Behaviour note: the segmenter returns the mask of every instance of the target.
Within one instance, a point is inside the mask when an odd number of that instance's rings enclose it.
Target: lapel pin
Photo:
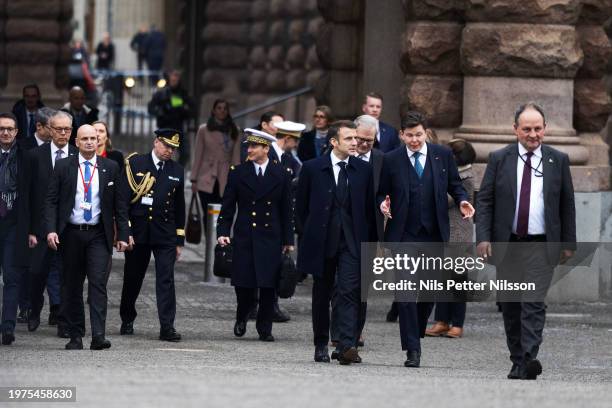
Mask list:
[[[549,158],[549,162],[552,163],[553,163],[553,159],[551,158]]]

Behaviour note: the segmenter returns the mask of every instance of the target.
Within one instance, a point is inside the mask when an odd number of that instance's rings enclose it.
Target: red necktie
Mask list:
[[[527,152],[527,158],[525,161],[522,178],[519,202],[519,206],[516,231],[519,237],[525,237],[528,233],[530,199],[531,185],[531,157],[534,152]]]

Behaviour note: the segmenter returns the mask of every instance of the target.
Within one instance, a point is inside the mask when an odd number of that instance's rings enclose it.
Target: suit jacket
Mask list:
[[[33,149],[39,146],[38,145],[38,144],[35,137],[26,137],[19,140],[18,141],[18,142],[22,148],[26,151]]]
[[[29,185],[30,204],[29,219],[29,234],[36,235],[39,240],[46,240],[46,231],[42,221],[44,214],[44,207],[49,185],[53,171],[53,167],[51,157],[51,147],[50,143],[46,143],[29,151],[27,155],[28,167],[32,176]],[[78,150],[73,146],[69,144],[69,156],[74,156],[78,155]]]
[[[17,140],[28,139],[28,124],[27,111],[24,100],[20,98],[20,100],[16,102],[12,109],[13,114],[16,116],[18,129]],[[45,106],[42,102],[39,101],[37,107],[39,109]]]
[[[408,173],[412,164],[408,155],[406,145],[385,154],[378,192],[377,212],[386,195],[390,195],[392,218],[387,221],[384,241],[389,242],[400,242],[405,230],[406,223],[414,221],[414,215],[409,214],[410,179]],[[447,194],[451,195],[457,204],[463,201],[468,201],[468,196],[462,185],[452,153],[449,147],[427,143],[427,160],[431,164],[435,202],[425,204],[434,208],[439,229],[443,241],[448,242],[450,235]]]
[[[518,144],[514,143],[491,153],[477,197],[477,208],[478,216],[476,224],[477,242],[487,241],[492,242],[508,242],[512,233],[512,228],[517,200],[517,178]],[[546,145],[542,145],[544,216],[549,261],[557,263],[561,249],[576,249],[575,200],[568,155]],[[495,246],[493,262],[501,263],[505,251],[503,246]]]
[[[401,143],[399,138],[398,131],[393,127],[381,121],[379,121],[380,140],[377,139],[373,147],[380,149],[384,153],[389,152],[399,147]]]
[[[313,129],[307,132],[303,133],[300,139],[297,150],[297,154],[299,158],[302,162],[316,158],[317,158],[315,141],[316,135],[316,129]],[[324,147],[323,147],[321,152],[319,152],[319,156],[323,155],[327,149],[327,141]]]
[[[298,267],[303,271],[319,277],[323,276],[327,234],[336,183],[334,177],[331,161],[330,153],[318,158],[305,162],[301,170],[296,197],[296,214],[303,228],[298,255]],[[347,169],[355,246],[360,251],[361,243],[375,240],[373,179],[372,167],[359,158],[350,157]]]
[[[62,240],[62,236],[68,223],[75,203],[79,167],[78,154],[56,162],[46,198],[44,213],[44,220],[46,227],[45,237],[48,233],[55,232],[60,236],[60,244]],[[119,168],[114,161],[97,156],[97,170],[98,174],[101,216],[100,221],[103,225],[108,251],[112,252],[114,233],[115,215],[117,215],[117,230],[120,235],[125,233],[128,228],[127,218],[119,216],[115,210],[117,202],[116,188],[119,180]]]
[[[219,131],[211,131],[205,125],[201,125],[196,136],[196,142],[195,153],[191,170],[191,180],[196,183],[198,190],[203,192],[212,193],[216,182],[219,182],[219,192],[222,197],[227,182],[229,170],[231,165],[236,165],[240,163],[240,139],[233,141],[230,137],[226,148],[223,134]]]
[[[153,205],[146,205],[142,203],[142,199],[132,204],[133,193],[128,183],[126,169],[124,169],[119,181],[119,194],[118,212],[123,216],[129,219],[131,226],[122,236],[119,232],[119,239],[126,242],[131,234],[137,244],[173,246],[184,246],[184,233],[185,219],[184,178],[184,170],[182,166],[173,160],[166,161],[162,171],[159,175],[150,153],[135,155],[129,159],[131,170],[137,184],[149,172],[157,179],[147,196],[153,199]]]
[[[249,162],[233,167],[230,171],[228,182],[223,199],[221,212],[217,224],[217,236],[230,236],[231,228],[233,223],[233,250],[232,284],[239,287],[256,288],[275,288],[281,263],[282,245],[293,245],[293,218],[290,191],[290,173],[283,167],[270,161],[267,166],[262,183],[258,181],[253,163]],[[233,222],[237,205],[238,211],[235,223]]]
[[[376,192],[378,191],[384,158],[384,153],[377,149],[372,149],[369,162],[372,167],[373,171],[373,191]],[[377,241],[384,241],[384,216],[380,211],[376,211],[376,198],[374,195],[374,200],[375,212],[374,210],[377,236]]]
[[[106,158],[107,158],[114,161],[114,162],[118,164],[120,170],[121,172],[124,166],[124,157],[122,153],[120,151],[116,150],[106,151]]]

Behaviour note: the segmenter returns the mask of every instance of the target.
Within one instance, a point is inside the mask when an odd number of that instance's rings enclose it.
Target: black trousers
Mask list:
[[[502,300],[522,300],[509,298],[502,292],[498,293],[501,305],[508,348],[510,353],[510,359],[513,363],[522,364],[537,357],[542,340],[542,336],[545,323],[546,307],[544,300],[552,279],[554,267],[549,264],[545,244],[541,243],[530,245],[514,246],[510,244],[504,258],[503,263],[498,266],[498,279],[505,279],[515,282],[532,282],[536,284],[536,293],[524,293],[522,301],[507,302]],[[517,297],[516,292],[508,296]]]
[[[463,327],[465,319],[466,313],[466,302],[436,302],[435,307],[435,320],[445,322],[455,327]]]
[[[81,231],[68,225],[62,235],[60,249],[63,263],[62,298],[64,316],[67,322],[69,332],[71,337],[82,337],[84,333],[84,325],[85,319],[84,312],[83,291],[84,281],[87,276],[88,283],[88,294],[92,337],[105,336],[105,326],[107,310],[107,302],[108,260],[111,254],[107,245],[106,237],[101,223],[96,228]]]
[[[329,343],[330,327],[330,305],[335,288],[335,301],[332,307],[338,334],[338,350],[343,351],[351,347],[355,347],[359,334],[360,284],[360,278],[359,259],[352,254],[342,238],[337,254],[333,257],[325,259],[325,265],[323,277],[313,277],[312,308],[312,314],[314,341],[314,346],[325,346]]]
[[[159,246],[144,244],[136,244],[132,251],[125,251],[124,278],[120,307],[120,316],[123,322],[133,322],[137,315],[135,307],[150,260],[152,252],[155,260],[156,282],[156,297],[159,321],[162,329],[174,327],[176,311],[176,302],[174,278],[174,266],[176,259],[176,246]]]
[[[54,263],[57,253],[49,248],[44,240],[41,240],[37,246],[31,252],[31,261],[29,285],[30,300],[31,304],[30,309],[31,316],[39,317],[44,305],[44,293],[49,277],[50,270],[54,266],[60,268],[60,282],[62,274],[59,262],[55,262],[58,265],[54,265]],[[66,324],[60,302],[60,308],[58,318],[60,326]]]
[[[274,307],[274,300],[276,296],[274,288],[259,288],[258,310],[256,322],[256,328],[259,335],[264,336],[270,335],[272,331]],[[237,301],[236,320],[241,321],[247,321],[249,313],[252,309],[257,291],[252,288],[237,287],[236,285],[235,290]]]

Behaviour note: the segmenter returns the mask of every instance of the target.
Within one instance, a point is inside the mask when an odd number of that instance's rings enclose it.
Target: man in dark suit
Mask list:
[[[497,265],[498,277],[510,278],[515,281],[536,283],[537,299],[512,299],[501,303],[508,348],[512,365],[508,379],[535,379],[543,370],[537,358],[545,322],[545,308],[544,299],[552,278],[553,268],[571,257],[576,247],[576,227],[574,194],[568,155],[542,143],[546,127],[543,109],[533,102],[520,106],[515,115],[514,129],[518,142],[491,153],[478,195],[479,218],[476,226],[477,252]],[[496,245],[493,251],[491,242],[510,243]]]
[[[270,145],[276,139],[265,132],[252,129],[245,129],[249,161],[236,167],[232,167],[223,197],[222,207],[217,226],[218,243],[223,246],[233,241],[232,285],[234,285],[237,298],[236,322],[234,328],[234,334],[241,338],[246,332],[246,324],[250,310],[254,302],[255,289],[259,289],[258,311],[256,327],[260,340],[268,342],[274,341],[272,334],[275,294],[282,253],[293,250],[293,218],[290,187],[291,176],[289,170],[268,158]],[[229,239],[237,205],[238,211],[232,240]]]
[[[96,156],[97,144],[97,133],[92,125],[83,125],[78,129],[76,143],[80,154],[57,161],[50,183],[45,203],[45,218],[47,243],[51,249],[60,251],[63,263],[63,290],[64,314],[69,326],[70,340],[64,347],[69,350],[83,349],[82,341],[84,320],[83,291],[84,278],[88,279],[88,298],[92,338],[90,349],[99,350],[110,348],[112,344],[105,337],[106,316],[108,300],[107,296],[108,264],[113,248],[115,216],[117,220],[117,230],[123,233],[128,227],[127,220],[116,211],[116,187],[119,177],[119,169],[116,163],[111,160]],[[118,242],[118,250],[125,250],[127,242]]]
[[[128,215],[132,231],[127,231],[125,236],[119,235],[120,239],[129,242],[131,250],[125,252],[124,279],[121,298],[120,315],[122,320],[120,335],[130,335],[134,334],[133,323],[137,315],[136,304],[152,253],[155,259],[157,308],[160,325],[160,341],[179,342],[182,336],[174,329],[176,310],[176,300],[174,280],[174,265],[181,255],[185,237],[185,228],[184,167],[171,159],[179,145],[181,136],[179,130],[164,128],[155,131],[156,136],[151,153],[129,156],[126,160],[126,166],[120,180],[119,191],[119,212]]]
[[[84,90],[78,86],[73,86],[69,92],[69,102],[64,105],[61,110],[70,114],[73,119],[72,133],[70,139],[70,144],[75,145],[76,135],[78,129],[85,124],[91,124],[98,120],[98,109],[94,107],[91,107],[85,104],[86,100],[86,95]]]
[[[29,206],[28,184],[30,176],[25,162],[25,152],[16,141],[17,131],[17,118],[11,113],[0,113],[0,265],[2,269],[3,287],[2,304],[1,341],[3,345],[11,345],[15,339],[15,331],[19,293],[20,277],[26,274],[29,261],[27,242],[28,219],[27,214]]]
[[[69,337],[65,319],[61,315],[60,277],[61,273],[61,257],[57,252],[50,249],[46,243],[46,232],[43,224],[44,206],[48,189],[55,164],[61,159],[78,155],[78,149],[68,143],[71,132],[72,120],[70,115],[62,111],[54,111],[45,127],[52,141],[28,151],[28,166],[32,175],[29,185],[30,202],[28,239],[29,245],[32,250],[29,288],[31,305],[28,320],[28,331],[35,331],[40,324],[40,314],[44,304],[44,291],[46,285],[49,297],[51,324],[55,320],[58,325],[58,336],[65,338]],[[41,112],[49,108],[41,108]]]
[[[45,106],[41,100],[40,90],[36,84],[30,84],[23,87],[22,94],[23,98],[15,103],[12,109],[13,114],[16,116],[18,129],[17,139],[19,141],[34,137],[34,133],[36,132],[35,117],[36,114],[39,109]]]
[[[382,112],[383,104],[383,100],[382,95],[372,92],[366,95],[362,106],[362,110],[364,114],[372,116],[378,120],[376,136],[374,147],[385,153],[389,152],[400,146],[400,142],[397,130],[390,125],[380,121],[380,116]]]
[[[451,195],[464,217],[473,217],[474,210],[462,185],[452,153],[448,147],[426,143],[426,118],[418,112],[408,112],[402,120],[402,128],[400,136],[405,145],[385,155],[378,192],[378,201],[381,211],[387,218],[384,241],[389,242],[431,243],[440,242],[448,242],[450,233],[449,224],[447,193]],[[421,351],[420,338],[424,337],[428,317],[434,304],[430,302],[399,301],[398,305],[402,348],[407,354],[406,367],[419,367]]]
[[[47,107],[41,107],[34,116],[36,129],[33,137],[24,138],[19,141],[24,150],[30,150],[49,142],[51,139],[51,132],[48,125],[49,118],[57,111]]]
[[[367,242],[374,236],[373,215],[374,203],[372,169],[367,163],[355,157],[357,142],[356,126],[351,121],[338,121],[329,128],[329,137],[333,150],[328,154],[304,163],[299,180],[296,201],[296,212],[303,228],[298,255],[298,268],[313,275],[312,313],[315,351],[314,358],[315,362],[329,362],[328,348],[330,324],[329,311],[331,298],[335,286],[336,300],[332,306],[333,314],[337,316],[338,342],[335,355],[341,364],[349,364],[362,361],[356,349],[358,337],[361,279],[360,270],[361,242]]]
[[[297,150],[297,155],[301,162],[304,162],[320,156],[324,154],[328,147],[327,133],[330,125],[334,120],[332,111],[330,107],[325,105],[317,106],[313,115],[313,128],[309,131],[302,134]]]

